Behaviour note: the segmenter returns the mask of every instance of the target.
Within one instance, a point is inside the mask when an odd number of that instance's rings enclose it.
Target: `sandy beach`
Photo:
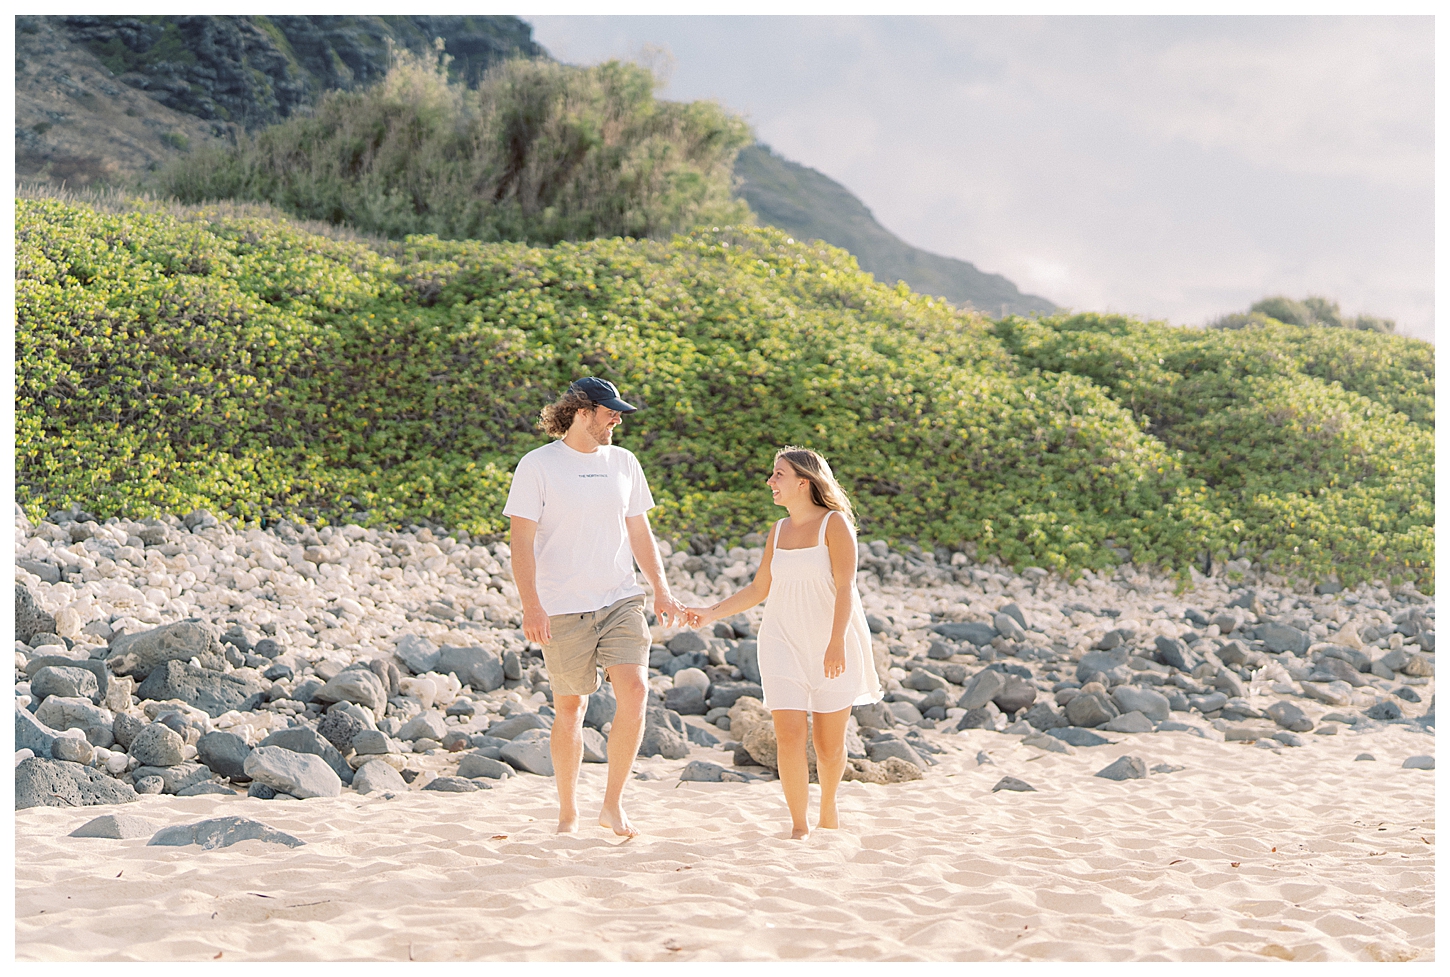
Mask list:
[[[925,780],[885,786],[853,783],[842,786],[843,829],[792,843],[778,783],[680,783],[681,760],[641,759],[637,768],[660,778],[632,783],[626,799],[646,835],[622,845],[598,827],[568,838],[553,835],[553,781],[525,774],[479,793],[348,796],[279,803],[246,798],[149,796],[123,809],[164,826],[227,814],[253,817],[308,842],[296,849],[251,840],[223,849],[147,847],[145,838],[117,840],[66,837],[105,809],[36,808],[16,812],[16,955],[19,960],[918,960],[1185,960],[1426,961],[1434,959],[1434,772],[1399,767],[1405,756],[1432,751],[1432,737],[1405,726],[1325,737],[1284,753],[1162,732],[1059,756],[990,730],[964,730]],[[1124,783],[1091,776],[1124,753],[1184,769]],[[604,767],[586,764],[581,785],[586,799],[602,791]],[[1030,782],[1037,792],[990,791],[1007,774]]]

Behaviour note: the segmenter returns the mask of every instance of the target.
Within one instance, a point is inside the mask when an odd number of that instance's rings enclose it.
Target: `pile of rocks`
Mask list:
[[[409,790],[478,791],[520,773],[552,776],[548,747],[552,696],[539,649],[523,638],[506,545],[420,529],[306,526],[237,529],[204,512],[140,521],[95,518],[75,508],[32,525],[16,510],[16,806],[110,804],[146,794],[236,793],[278,799]],[[963,729],[994,729],[1050,751],[1108,742],[1111,735],[1174,731],[1255,742],[1275,749],[1303,744],[1299,734],[1390,722],[1433,725],[1434,606],[1409,588],[1321,586],[1317,594],[1235,562],[1181,594],[1172,580],[1123,566],[1112,577],[1089,573],[1073,583],[1034,567],[1015,574],[961,552],[893,551],[877,540],[860,546],[858,577],[887,701],[855,709],[848,725],[849,778],[889,784],[921,777]],[[761,698],[756,642],[760,608],[700,632],[654,628],[643,755],[685,760],[696,747],[732,752],[731,767],[700,759],[685,766],[684,779],[753,780],[774,776],[776,743]],[[697,538],[678,550],[662,541],[671,586],[686,604],[712,603],[750,580],[764,555],[761,536],[729,551]],[[607,686],[590,699],[584,759],[602,763],[614,705]]]

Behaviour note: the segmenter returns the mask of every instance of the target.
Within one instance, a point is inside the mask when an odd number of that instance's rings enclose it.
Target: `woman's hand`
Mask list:
[[[828,645],[824,660],[824,674],[827,679],[834,679],[844,674],[845,666],[845,657],[844,638],[839,638],[831,641]]]
[[[711,608],[691,607],[685,609],[686,622],[692,629],[698,629],[712,623],[714,619],[711,615]]]

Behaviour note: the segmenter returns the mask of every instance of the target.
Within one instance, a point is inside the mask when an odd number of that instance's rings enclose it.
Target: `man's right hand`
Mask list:
[[[541,605],[533,605],[524,607],[523,629],[526,639],[542,646],[548,644],[551,639],[549,627],[549,619]]]

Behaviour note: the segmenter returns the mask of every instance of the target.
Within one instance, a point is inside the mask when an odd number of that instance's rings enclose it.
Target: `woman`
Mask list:
[[[687,618],[696,628],[746,610],[769,597],[758,639],[758,658],[766,708],[772,712],[777,740],[778,771],[792,819],[792,839],[808,837],[807,712],[812,713],[818,778],[821,789],[820,828],[837,829],[836,793],[846,762],[844,739],[851,706],[879,701],[882,696],[871,653],[870,635],[855,583],[857,553],[852,508],[824,458],[810,449],[788,446],[777,453],[768,483],[774,501],[790,513],[772,527],[760,568],[749,586],[708,608],[689,608]]]

